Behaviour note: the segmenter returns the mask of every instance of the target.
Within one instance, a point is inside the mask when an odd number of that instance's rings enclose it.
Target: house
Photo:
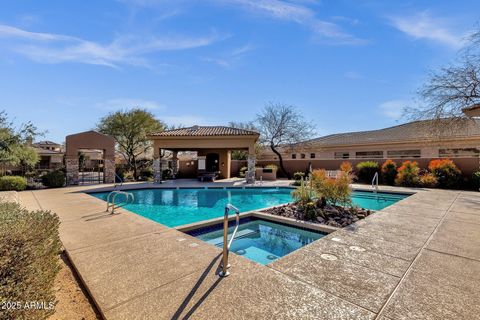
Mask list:
[[[416,121],[382,129],[374,130],[333,134],[309,140],[295,146],[283,148],[281,151],[287,172],[305,171],[311,162],[313,168],[324,168],[330,170],[337,169],[342,161],[349,161],[354,165],[362,161],[370,160],[382,163],[387,159],[391,159],[398,163],[407,160],[413,160],[418,162],[421,168],[425,168],[431,159],[442,158],[451,158],[463,172],[469,174],[479,168],[480,144],[480,119],[469,119],[461,122],[452,124],[447,120],[440,120],[433,127],[431,121]],[[278,157],[266,148],[258,160],[259,164],[278,163]]]
[[[31,144],[39,156],[39,161],[35,167],[38,170],[52,170],[57,169],[62,167],[63,165],[64,154],[63,145],[50,141],[41,141]]]

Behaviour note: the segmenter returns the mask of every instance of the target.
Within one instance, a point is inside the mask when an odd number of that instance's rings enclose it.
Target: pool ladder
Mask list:
[[[379,187],[379,177],[378,172],[375,172],[375,174],[372,180],[372,181],[371,185],[374,190],[375,195],[378,191]]]
[[[111,192],[110,192],[107,197],[107,207],[106,212],[110,212],[112,214],[114,213],[116,208],[119,208],[134,202],[134,194],[123,191],[115,190]],[[124,195],[126,199],[125,198],[125,202],[120,203],[116,204],[115,200],[118,195]]]
[[[228,262],[228,258],[231,245],[234,239],[237,232],[239,226],[240,218],[239,213],[240,213],[239,209],[234,206],[230,204],[226,204],[224,213],[223,230],[223,251],[222,262],[221,266],[222,270],[218,273],[220,277],[226,277],[230,274],[228,270],[230,266]],[[233,232],[229,240],[228,237],[228,230],[229,214],[230,210],[234,210],[236,217],[236,224]]]

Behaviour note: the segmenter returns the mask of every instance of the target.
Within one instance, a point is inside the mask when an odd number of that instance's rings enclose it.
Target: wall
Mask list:
[[[360,159],[338,160],[325,160],[306,159],[302,160],[284,160],[284,165],[286,169],[292,176],[294,172],[304,172],[308,170],[309,163],[311,162],[313,169],[318,169],[337,170],[340,166],[342,162],[347,161],[351,163],[354,166],[360,162],[367,161],[376,161],[381,165],[386,159]],[[479,169],[479,158],[452,158],[456,165],[459,167],[463,174],[469,176],[475,171]],[[391,159],[399,165],[404,161],[409,160],[415,161],[419,164],[420,168],[426,169],[430,160],[439,158],[418,158],[414,159]],[[242,160],[232,160],[231,171],[232,176],[238,176],[239,169],[243,166],[246,166],[246,161]],[[279,162],[276,160],[257,160],[257,166],[264,166],[268,164],[275,164],[279,167]],[[276,172],[278,177],[282,177],[283,175],[280,169]]]

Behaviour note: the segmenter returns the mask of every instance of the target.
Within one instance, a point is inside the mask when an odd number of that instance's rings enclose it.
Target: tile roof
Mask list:
[[[442,128],[436,132],[432,130],[432,121],[416,121],[382,129],[377,130],[353,132],[334,134],[325,136],[307,141],[315,146],[357,145],[376,143],[405,142],[419,141],[433,138],[440,139],[459,138],[472,137],[476,136],[480,138],[480,119],[471,120],[469,119],[448,127],[446,120],[439,120],[441,123],[434,128]]]
[[[191,126],[193,127],[182,128],[170,130],[165,131],[156,133],[151,133],[150,136],[213,136],[255,136],[260,135],[254,131],[224,126]]]
[[[33,145],[52,145],[57,146],[58,144],[58,146],[61,144],[50,141],[46,140],[48,141],[41,141],[33,143]]]

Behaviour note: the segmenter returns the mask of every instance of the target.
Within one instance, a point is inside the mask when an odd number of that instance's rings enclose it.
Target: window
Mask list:
[[[305,159],[305,157],[306,157],[304,153],[301,154],[301,159]]]
[[[311,153],[310,156],[311,159],[314,159],[316,155],[314,154],[316,153]]]
[[[480,150],[476,148],[456,148],[454,149],[439,149],[439,157],[444,158],[467,157],[479,157],[480,153]]]
[[[291,159],[296,159],[296,154],[292,154],[291,157]]]
[[[335,152],[334,157],[336,159],[349,159],[350,155],[349,152]]]
[[[379,158],[383,158],[383,151],[365,151],[363,152],[356,152],[356,158],[363,159]]]
[[[421,151],[419,150],[393,150],[391,151],[387,151],[387,154],[388,158],[420,158],[421,156]]]

